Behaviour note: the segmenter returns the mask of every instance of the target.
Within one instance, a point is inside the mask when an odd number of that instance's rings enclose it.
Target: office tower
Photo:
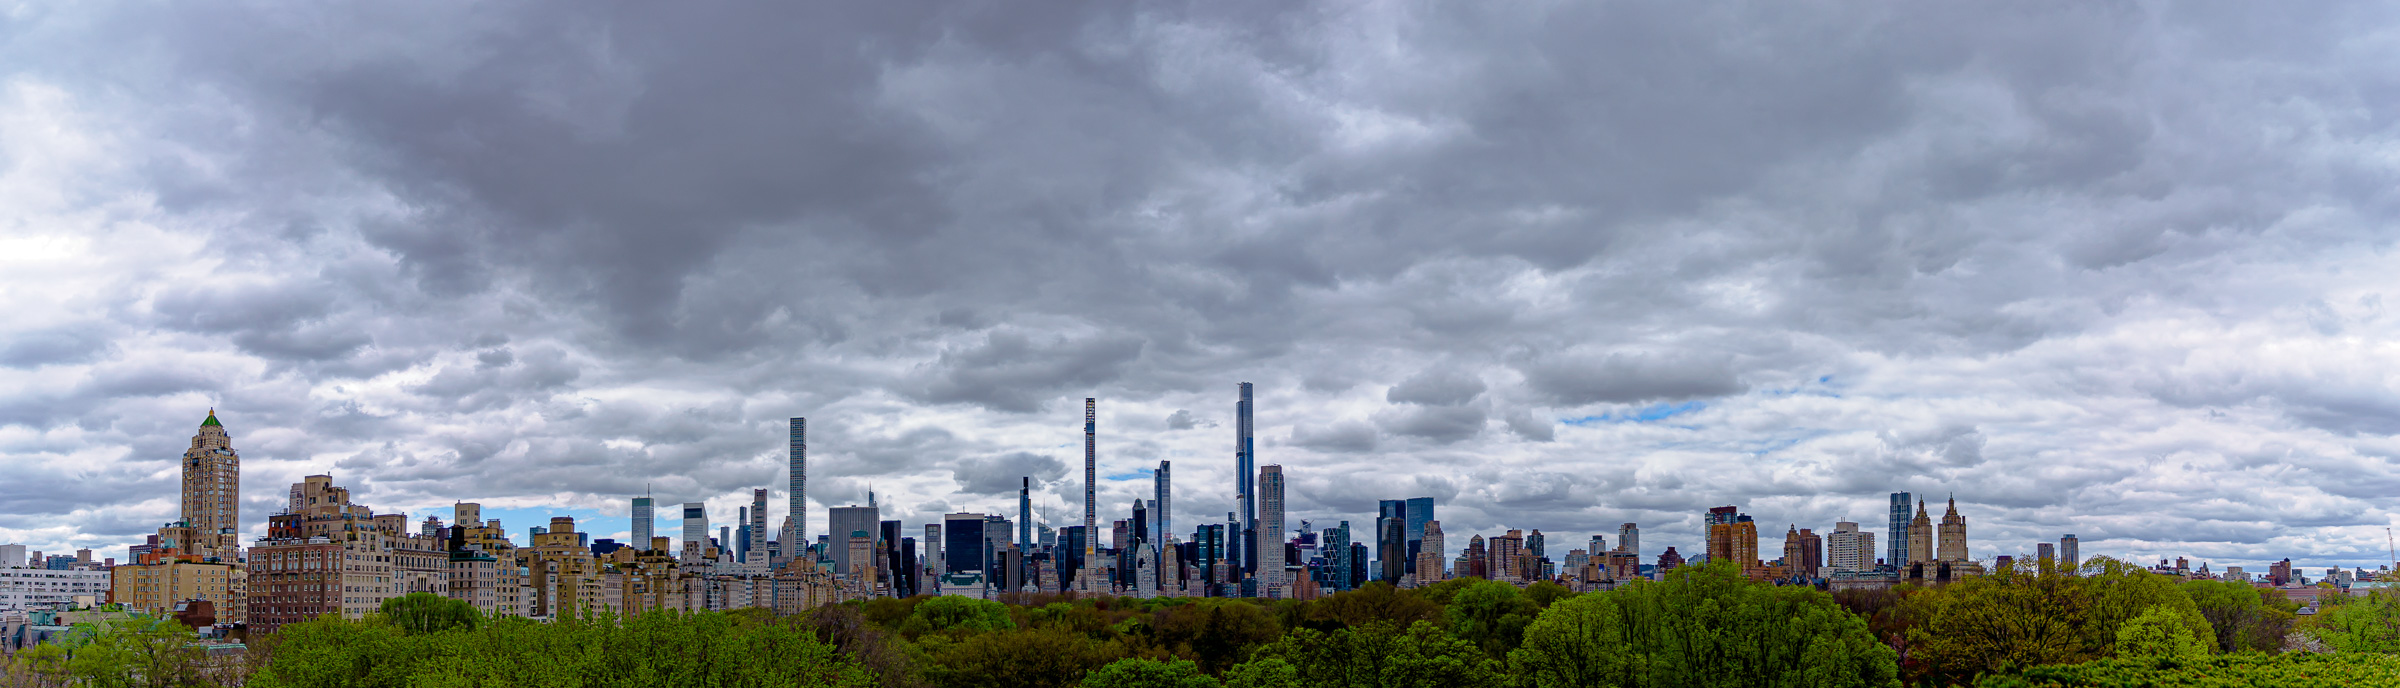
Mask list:
[[[903,568],[911,559],[902,549],[904,545],[902,534],[903,523],[898,520],[879,521],[878,541],[879,559],[883,562],[876,567],[888,583],[890,596],[906,598],[909,594],[909,582],[915,578],[906,574],[910,569]]]
[[[1422,548],[1422,542],[1427,524],[1433,521],[1435,514],[1433,498],[1429,497],[1405,499],[1403,517],[1408,531],[1405,536],[1408,542],[1409,552],[1412,558],[1409,569],[1414,572],[1414,557]]]
[[[1149,521],[1149,515],[1146,506],[1146,500],[1136,499],[1131,507],[1132,518],[1127,521],[1131,531],[1131,539],[1127,542],[1150,542]],[[1122,541],[1120,547],[1124,546]]]
[[[946,576],[960,576],[964,574],[982,574],[985,570],[988,542],[984,531],[986,520],[983,515],[974,513],[953,513],[945,516],[940,536],[943,540],[943,563]]]
[[[693,557],[703,556],[707,545],[709,524],[706,515],[706,506],[704,502],[688,502],[683,505],[682,533],[683,537],[682,549]]]
[[[1017,543],[1020,549],[1030,551],[1033,546],[1033,521],[1030,504],[1030,476],[1021,477],[1021,483],[1019,505],[1019,519]]]
[[[831,552],[834,563],[834,571],[845,576],[867,562],[852,562],[848,544],[851,537],[866,537],[871,541],[878,535],[879,508],[875,506],[851,506],[829,508],[828,533],[835,544]]]
[[[1829,558],[1826,565],[1830,572],[1863,572],[1873,569],[1875,550],[1872,533],[1860,531],[1856,522],[1841,521],[1836,523],[1835,530],[1826,537]]]
[[[744,529],[732,538],[733,558],[735,562],[747,562],[751,546],[748,525],[750,518],[750,511],[747,505],[736,508],[738,521]]]
[[[985,531],[986,571],[991,572],[987,579],[997,583],[1005,572],[1000,565],[1004,552],[1010,548],[1013,530],[1010,521],[1004,517],[994,514],[986,514],[985,519]]]
[[[1615,551],[1636,555],[1640,555],[1639,540],[1639,530],[1636,523],[1622,523],[1618,535],[1618,544]],[[1594,549],[1594,555],[1598,554],[1600,550]]]
[[[1525,545],[1528,555],[1535,557],[1546,557],[1546,539],[1539,529],[1534,529],[1526,536]]]
[[[1912,564],[1935,561],[1933,526],[1921,500],[1915,515],[1911,520],[1908,527],[1908,554],[1904,564]]]
[[[2036,557],[2038,562],[2047,564],[2055,561],[2055,549],[2052,543],[2042,542],[2044,543],[2037,543],[2037,550]]]
[[[1444,538],[1439,520],[1426,522],[1418,553],[1418,559],[1415,569],[1416,580],[1421,585],[1445,580]]]
[[[745,549],[744,563],[766,563],[768,559],[755,554],[764,550],[769,539],[767,532],[767,510],[768,488],[753,488],[753,500],[748,512],[745,527],[748,533],[748,542]]]
[[[1238,396],[1235,424],[1236,435],[1236,491],[1239,498],[1239,520],[1236,529],[1242,538],[1234,547],[1234,555],[1239,561],[1235,568],[1244,572],[1255,570],[1257,558],[1255,489],[1253,483],[1257,472],[1253,428],[1253,391],[1251,382],[1241,382],[1237,386]]]
[[[1175,532],[1171,516],[1172,502],[1171,461],[1162,460],[1154,474],[1154,505],[1153,509],[1161,542],[1168,541]]]
[[[805,544],[810,536],[807,524],[806,487],[807,472],[806,421],[804,417],[789,418],[789,476],[788,511],[783,541],[788,558],[800,560],[806,550]]]
[[[943,563],[942,525],[938,522],[926,524],[924,538],[926,550],[925,555],[925,564],[927,568],[927,573],[938,576],[944,572]]]
[[[1948,499],[1947,509],[1939,527],[1940,540],[1938,548],[1938,557],[1940,561],[1955,562],[1965,562],[1970,560],[1966,529],[1966,520],[1957,512],[1954,495]]]
[[[1263,591],[1283,585],[1286,549],[1284,545],[1285,485],[1281,465],[1267,465],[1261,467],[1256,485],[1259,491],[1258,508],[1259,565],[1258,569],[1259,587]],[[1270,593],[1269,597],[1280,597]]]
[[[654,506],[654,498],[648,496],[632,498],[631,512],[632,511],[630,532],[632,544],[637,550],[648,548],[655,529]],[[457,520],[458,527],[471,528],[479,524],[479,521],[470,520]],[[463,519],[468,515],[463,509],[457,515]]]
[[[1378,533],[1378,547],[1379,579],[1396,586],[1406,571],[1406,563],[1405,524],[1402,518],[1379,518],[1377,523]]]
[[[2059,542],[2058,549],[2059,565],[2066,570],[2071,572],[2079,569],[2079,540],[2076,535],[2071,533],[2063,535]]]
[[[1379,563],[1396,560],[1400,562],[1400,571],[1405,574],[1413,565],[1407,545],[1408,540],[1406,522],[1406,500],[1386,500],[1378,501],[1378,516],[1375,524],[1377,557]],[[1400,523],[1397,539],[1387,540],[1384,536],[1386,529],[1384,521]]]
[[[721,551],[729,550],[732,545],[729,541],[731,538],[730,526],[720,526],[719,531],[718,538],[714,541],[717,548]]]
[[[1327,565],[1334,573],[1334,590],[1339,591],[1351,589],[1356,586],[1356,581],[1350,578],[1349,573],[1352,568],[1349,561],[1351,540],[1349,522],[1343,520],[1338,527],[1323,529],[1322,534]]]
[[[900,540],[900,558],[897,567],[895,580],[904,585],[905,593],[894,593],[899,596],[913,596],[925,592],[920,583],[921,565],[915,538],[903,537]]]
[[[1886,557],[1887,564],[1894,567],[1904,567],[1910,562],[1909,551],[1910,536],[1909,527],[1911,521],[1909,513],[1913,498],[1909,492],[1896,492],[1889,495],[1888,527],[1889,551]]]
[[[240,558],[241,548],[237,538],[242,526],[239,519],[240,459],[212,408],[201,424],[181,462],[181,526],[190,529],[191,540],[183,549],[208,561],[233,562]]]
[[[1200,572],[1200,579],[1206,582],[1210,587],[1203,589],[1214,592],[1213,586],[1225,582],[1225,572],[1219,565],[1226,557],[1226,534],[1227,526],[1223,524],[1202,524],[1195,532],[1196,549],[1195,554],[1197,568]]]

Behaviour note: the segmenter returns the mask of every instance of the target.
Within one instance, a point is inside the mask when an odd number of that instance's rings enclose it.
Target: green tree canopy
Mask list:
[[[1113,662],[1086,676],[1081,683],[1082,688],[1217,688],[1220,684],[1216,679],[1204,674],[1196,663],[1186,660],[1162,661],[1144,658],[1128,658]]]
[[[1600,686],[1792,686],[1899,686],[1896,654],[1869,633],[1864,621],[1835,604],[1830,596],[1809,588],[1768,586],[1747,581],[1729,564],[1678,568],[1661,583],[1639,582],[1615,592],[1584,594],[1554,604],[1525,630],[1523,645],[1509,655],[1520,682],[1539,687]]]
[[[482,621],[481,613],[467,602],[422,592],[417,592],[384,600],[378,610],[385,618],[405,632],[411,634],[434,633],[454,629],[474,630]]]

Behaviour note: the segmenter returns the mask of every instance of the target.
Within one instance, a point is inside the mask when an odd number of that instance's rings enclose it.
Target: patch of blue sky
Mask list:
[[[1700,401],[1654,404],[1622,412],[1613,411],[1597,415],[1562,419],[1561,423],[1580,426],[1613,423],[1653,423],[1667,419],[1696,412],[1707,408],[1707,403]]]
[[[1131,472],[1119,474],[1103,476],[1103,479],[1112,481],[1129,480],[1143,480],[1152,479],[1155,474],[1155,468],[1141,468]]]

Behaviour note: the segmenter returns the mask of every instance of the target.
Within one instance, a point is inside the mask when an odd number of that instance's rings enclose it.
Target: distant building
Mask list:
[[[1910,509],[1913,501],[1913,494],[1906,492],[1897,492],[1889,494],[1888,533],[1890,550],[1886,557],[1887,562],[1893,567],[1904,567],[1913,560],[1910,549],[1912,541]]]
[[[2080,563],[2079,552],[2079,539],[2074,533],[2062,535],[2058,548],[2059,566],[2071,572],[2078,569]]]
[[[1862,572],[1872,571],[1875,567],[1875,533],[1860,530],[1855,522],[1842,521],[1836,523],[1834,531],[1827,536],[1827,548],[1829,556],[1827,567],[1833,571]]]

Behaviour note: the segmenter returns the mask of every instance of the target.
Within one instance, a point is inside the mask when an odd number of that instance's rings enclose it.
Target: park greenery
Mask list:
[[[2326,607],[2306,615],[2276,591],[2223,581],[2183,581],[2101,558],[2074,572],[2009,568],[1940,586],[1838,593],[1753,583],[1724,566],[1681,567],[1658,580],[1580,594],[1547,582],[1524,587],[1469,578],[1404,590],[1380,583],[1311,600],[1012,596],[1007,602],[935,596],[850,602],[783,617],[762,609],[702,613],[586,614],[546,622],[481,616],[464,603],[423,594],[395,598],[363,621],[326,617],[285,627],[234,657],[206,657],[171,620],[151,618],[86,632],[9,657],[0,686],[593,686],[769,686],[1193,688],[1380,687],[1469,688],[1799,686],[2115,686],[2400,685],[2400,596],[2326,597]]]

